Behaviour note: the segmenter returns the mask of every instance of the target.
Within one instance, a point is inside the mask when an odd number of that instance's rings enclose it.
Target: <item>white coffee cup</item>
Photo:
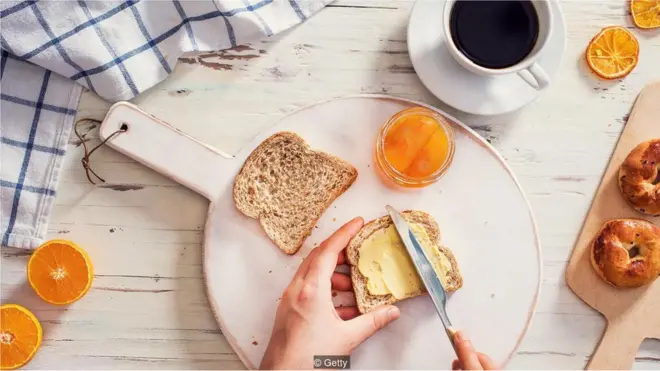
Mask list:
[[[551,8],[550,0],[530,0],[536,11],[539,23],[539,31],[535,45],[529,54],[521,61],[509,67],[496,69],[484,67],[476,64],[464,55],[455,44],[451,35],[451,31],[450,22],[452,9],[457,0],[446,0],[444,8],[443,21],[443,25],[447,46],[450,54],[460,65],[474,73],[487,76],[495,76],[516,73],[526,82],[531,86],[539,90],[544,88],[549,84],[550,80],[547,74],[540,65],[536,62],[541,52],[546,46],[552,32],[553,16]]]

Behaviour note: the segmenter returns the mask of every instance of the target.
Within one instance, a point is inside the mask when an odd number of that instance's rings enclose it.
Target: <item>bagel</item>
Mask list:
[[[617,287],[624,288],[630,288],[639,287],[653,282],[660,274],[660,228],[649,222],[638,219],[615,219],[607,222],[593,240],[591,248],[591,263],[600,277],[607,282]]]
[[[630,152],[619,169],[619,187],[623,196],[637,211],[656,216],[660,216],[660,139],[653,139],[640,144]]]

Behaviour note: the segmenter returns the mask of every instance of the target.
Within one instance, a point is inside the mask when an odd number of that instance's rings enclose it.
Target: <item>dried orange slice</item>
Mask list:
[[[639,44],[634,35],[625,28],[618,26],[611,26],[603,29],[592,39],[587,48],[586,53],[586,60],[589,66],[596,74],[605,79],[614,79],[623,77],[630,73],[637,64],[639,53]]]
[[[53,240],[45,243],[35,250],[28,262],[27,274],[29,283],[39,296],[49,303],[59,305],[69,304],[81,298],[90,289],[93,278],[93,268],[89,257],[84,250],[71,241],[59,240]]]
[[[5,370],[12,370],[23,366],[29,362],[36,353],[42,341],[42,328],[36,317],[28,310],[21,306],[13,304],[7,304],[0,307],[0,369]]]
[[[630,4],[630,8],[634,23],[638,27],[644,29],[660,28],[660,0],[631,0]]]

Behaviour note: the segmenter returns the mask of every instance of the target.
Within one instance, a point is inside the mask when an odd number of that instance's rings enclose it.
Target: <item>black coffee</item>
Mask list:
[[[532,50],[536,42],[539,31],[539,22],[537,14],[531,1],[527,0],[501,1],[485,1],[465,0],[455,2],[450,15],[450,24],[451,36],[455,45],[465,56],[476,64],[487,68],[498,69],[512,66],[523,60]]]

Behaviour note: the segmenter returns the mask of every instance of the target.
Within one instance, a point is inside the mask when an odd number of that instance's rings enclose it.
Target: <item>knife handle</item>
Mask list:
[[[457,330],[450,326],[451,327],[447,327],[446,330],[447,335],[450,340],[452,346],[456,354],[458,355],[458,354],[455,341],[455,336],[457,332]]]

